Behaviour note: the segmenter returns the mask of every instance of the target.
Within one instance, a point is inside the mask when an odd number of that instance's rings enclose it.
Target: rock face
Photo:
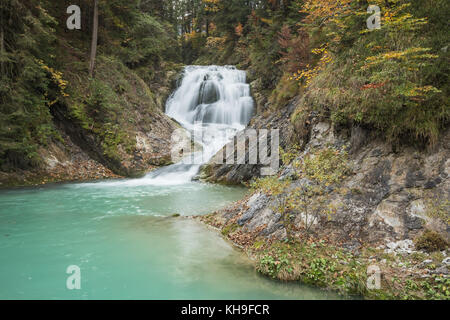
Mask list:
[[[132,103],[126,106],[126,119],[134,124],[122,129],[132,142],[128,149],[116,142],[117,152],[112,156],[106,152],[98,133],[93,132],[92,128],[85,128],[72,117],[67,105],[62,104],[57,107],[51,109],[54,124],[62,139],[50,141],[47,145],[40,147],[38,154],[43,161],[40,166],[26,170],[16,169],[12,171],[4,172],[0,171],[0,187],[16,186],[59,181],[79,181],[124,176],[135,177],[143,174],[158,166],[166,165],[171,163],[171,138],[173,131],[181,127],[177,123],[164,114],[164,103],[175,84],[176,72],[172,71],[159,80],[158,84],[152,84],[153,101],[147,101],[137,96],[133,96]]]
[[[395,150],[387,143],[370,137],[370,133],[362,128],[339,131],[327,122],[322,122],[318,119],[312,119],[310,127],[309,139],[298,158],[299,160],[311,151],[330,146],[348,152],[348,160],[352,173],[342,181],[340,191],[329,189],[328,198],[331,203],[336,204],[337,212],[328,219],[324,217],[313,228],[316,234],[329,237],[344,244],[367,243],[377,244],[398,243],[402,240],[415,238],[424,228],[432,229],[449,239],[449,227],[438,215],[449,217],[450,181],[450,129],[442,135],[439,143],[430,150],[418,150],[411,147]],[[258,192],[245,202],[226,210],[226,215],[221,211],[218,216],[227,221],[232,220],[250,232],[258,230],[259,234],[269,237],[283,237],[283,226],[280,222],[280,215],[274,213],[275,199]],[[255,168],[226,167],[222,166],[211,169],[209,179],[213,181],[237,182],[244,177],[250,176]],[[292,176],[292,167],[281,167],[279,174],[281,178]],[[400,242],[400,246],[405,250],[410,250],[409,243]],[[251,125],[256,126],[264,121],[257,118]],[[302,221],[297,218],[296,223],[300,226]],[[292,184],[300,182],[294,180]]]
[[[51,143],[45,148],[41,147],[38,151],[44,163],[40,168],[32,170],[16,170],[13,172],[0,172],[0,188],[12,186],[33,185],[59,181],[92,180],[108,178],[115,178],[119,177],[109,169],[97,161],[92,158],[72,141],[68,135],[61,134],[63,141],[59,141]]]
[[[125,151],[121,145],[115,157],[110,156],[104,152],[101,142],[97,136],[87,129],[83,128],[71,119],[67,117],[68,112],[62,106],[58,109],[53,110],[53,116],[55,124],[61,133],[70,137],[71,141],[92,159],[100,163],[115,173],[122,176],[137,176],[147,171],[156,165],[161,165],[170,161],[170,151],[171,135],[174,130],[178,128],[178,125],[158,109],[151,110],[151,114],[146,114],[147,110],[141,110],[138,105],[134,110],[129,110],[129,117],[135,119],[135,124],[132,129],[127,129],[127,134],[135,138],[135,144],[133,152]]]
[[[255,177],[260,177],[262,165],[240,164],[239,165],[215,164],[212,160],[211,162],[203,166],[199,175],[199,179],[209,182],[229,184],[240,184],[241,182],[250,180]],[[248,127],[250,129],[279,129],[280,135],[280,146],[285,147],[291,140],[294,134],[294,129],[290,122],[290,117],[297,104],[297,100],[294,100],[283,109],[277,112],[272,112],[269,116],[259,115],[252,119]],[[236,144],[233,140],[219,152],[223,153],[226,148],[236,148]],[[248,159],[250,150],[246,147],[245,157]],[[270,137],[269,135],[268,144],[268,149],[270,153]],[[229,156],[234,158],[234,155]]]
[[[63,141],[55,141],[39,149],[39,154],[44,161],[40,167],[32,170],[16,170],[12,172],[0,172],[0,187],[16,186],[61,181],[81,181],[121,177],[117,173],[133,176],[150,170],[156,167],[168,164],[171,160],[171,135],[174,130],[180,127],[160,112],[152,117],[152,125],[137,127],[135,132],[136,138],[135,152],[131,155],[122,151],[120,162],[109,159],[102,154],[96,146],[95,138],[90,135],[84,135],[82,131],[72,128],[66,123],[60,132]]]
[[[138,171],[148,171],[148,167],[166,165],[171,162],[171,138],[173,131],[180,127],[173,121],[164,114],[159,112],[156,113],[151,115],[151,124],[138,127],[135,134],[136,136],[136,146],[134,155],[128,159],[128,165]]]

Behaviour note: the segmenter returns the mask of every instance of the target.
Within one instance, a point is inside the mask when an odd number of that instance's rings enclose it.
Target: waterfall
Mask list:
[[[231,66],[187,66],[184,71],[183,76],[176,90],[169,98],[166,104],[166,114],[177,121],[193,136],[195,141],[199,144],[202,150],[192,153],[188,160],[184,159],[173,165],[159,169],[146,175],[144,178],[127,182],[131,184],[167,185],[188,183],[197,174],[201,165],[207,162],[240,131],[244,129],[250,120],[253,110],[253,100],[250,94],[250,86],[246,82],[246,73]]]
[[[191,128],[194,123],[199,122],[204,125],[213,124],[218,124],[227,126],[233,128],[238,128],[247,125],[251,117],[253,106],[253,100],[250,95],[250,88],[246,81],[246,76],[245,72],[230,66],[221,67],[217,66],[188,66],[185,70],[183,79],[179,87],[169,99],[166,106],[166,114],[175,119],[187,128]]]

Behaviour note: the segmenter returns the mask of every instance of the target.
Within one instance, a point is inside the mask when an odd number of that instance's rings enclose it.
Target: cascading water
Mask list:
[[[217,66],[190,66],[185,69],[184,76],[180,86],[169,99],[166,106],[166,113],[189,129],[192,125],[197,122],[204,124],[219,124],[238,128],[246,125],[250,119],[253,107],[253,100],[250,95],[250,88],[246,81],[246,76],[245,72],[230,66],[221,67]]]
[[[166,106],[166,114],[177,121],[194,136],[194,140],[201,145],[202,151],[197,152],[190,156],[190,161],[183,161],[148,174],[138,183],[153,184],[179,184],[189,182],[197,173],[201,165],[209,161],[238,131],[243,130],[250,120],[253,110],[253,100],[250,94],[250,87],[246,82],[246,75],[244,71],[238,70],[232,66],[187,66],[181,82],[177,89],[168,100]]]
[[[5,257],[0,264],[0,299],[207,299],[321,299],[338,297],[295,284],[289,285],[256,276],[250,262],[214,233],[193,220],[166,218],[176,213],[184,216],[207,214],[244,197],[245,189],[208,184],[188,183],[197,172],[200,164],[210,159],[237,131],[244,128],[251,116],[253,102],[249,94],[249,86],[245,84],[245,73],[230,67],[187,67],[182,82],[167,103],[167,113],[196,135],[204,152],[194,155],[197,164],[181,162],[154,172],[141,179],[55,185],[0,191],[0,256]],[[67,266],[81,267],[81,290],[67,290],[64,274]]]

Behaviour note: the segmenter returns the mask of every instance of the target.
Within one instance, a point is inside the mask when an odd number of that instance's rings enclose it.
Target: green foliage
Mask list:
[[[58,87],[54,85],[52,75],[44,68],[45,62],[40,59],[50,62],[55,58],[51,55],[51,45],[55,39],[54,32],[55,21],[44,9],[22,2],[11,0],[1,2],[0,9],[1,30],[4,36],[4,51],[0,53],[1,74],[0,79],[0,170],[11,170],[16,167],[24,169],[41,164],[37,151],[39,144],[45,144],[50,137],[54,136],[54,130],[51,120],[50,110],[51,102],[56,96],[60,95]]]
[[[153,95],[142,79],[134,72],[126,67],[118,58],[98,56],[96,77],[85,83],[79,83],[81,91],[86,93],[81,96],[79,93],[71,95],[68,105],[70,117],[85,130],[97,136],[104,154],[109,158],[119,160],[121,151],[132,155],[136,143],[133,131],[137,124],[130,112],[134,111],[142,113],[149,113],[154,112],[156,107]]]
[[[72,3],[68,1],[41,1],[38,5],[29,1],[5,0],[0,3],[1,33],[5,36],[0,51],[0,170],[28,169],[39,165],[41,160],[38,150],[53,140],[62,141],[61,136],[54,126],[54,116],[58,114],[58,122],[65,118],[94,139],[105,156],[118,160],[123,158],[123,153],[133,154],[135,142],[132,126],[147,125],[150,119],[136,121],[136,115],[155,112],[161,101],[157,101],[149,87],[166,79],[161,76],[179,60],[175,27],[167,21],[168,17],[154,15],[160,1],[152,0],[143,2],[138,0],[128,1],[122,0],[100,1],[99,6],[100,23],[98,52],[94,79],[88,79],[87,70],[92,27],[93,1],[80,0],[78,4],[82,10],[82,30],[66,31],[67,7]]]
[[[293,166],[298,177],[310,179],[311,183],[306,182],[297,187],[292,190],[288,200],[289,206],[295,214],[301,214],[305,231],[308,237],[311,229],[321,216],[327,216],[329,220],[332,215],[336,214],[337,209],[334,204],[329,203],[327,187],[332,186],[338,186],[342,180],[349,171],[346,152],[335,150],[331,148],[326,148],[319,150],[313,150],[300,161],[294,162]]]
[[[253,191],[260,191],[272,197],[275,203],[272,209],[276,212],[281,214],[281,220],[286,231],[288,240],[292,240],[293,233],[295,230],[294,221],[297,216],[301,216],[304,231],[306,240],[309,236],[312,228],[322,216],[326,216],[329,220],[337,211],[336,206],[329,201],[327,188],[331,186],[337,187],[340,183],[350,171],[347,162],[347,153],[330,148],[325,148],[320,150],[313,150],[301,159],[292,161],[295,156],[294,151],[282,152],[283,162],[291,161],[296,177],[300,181],[296,185],[288,180],[280,179],[275,176],[267,177],[255,180],[250,184]]]
[[[208,64],[233,64],[248,70],[251,80],[259,79],[268,96],[275,87],[276,87],[285,70],[284,62],[290,61],[292,57],[298,57],[297,51],[286,47],[282,47],[279,41],[281,31],[283,27],[295,29],[300,17],[302,16],[296,3],[290,0],[284,1],[274,1],[268,0],[258,1],[257,6],[253,1],[229,0],[197,0],[186,4],[182,10],[184,17],[182,21],[182,39],[183,55],[185,63]],[[295,83],[284,81],[278,87],[272,98],[274,105],[281,106],[296,94],[298,87]],[[289,51],[294,51],[292,55],[286,55]],[[293,34],[297,34],[294,29]]]
[[[436,197],[435,197],[428,201],[426,215],[431,218],[435,218],[439,219],[448,225],[450,225],[450,200],[446,199],[445,200],[441,200]]]
[[[283,75],[273,91],[272,92],[269,101],[271,104],[271,108],[277,110],[275,109],[280,109],[283,107],[293,98],[299,93],[299,86],[297,82],[288,79],[287,75]]]
[[[260,179],[256,179],[250,183],[251,190],[254,192],[257,191],[261,191],[266,194],[270,196],[277,196],[283,193],[289,185],[289,180],[282,180],[275,176],[268,176]]]
[[[423,278],[420,272],[405,275],[404,268],[398,267],[399,261],[406,265],[416,265],[425,259],[423,255],[416,261],[412,255],[403,256],[386,254],[379,250],[369,247],[363,247],[357,256],[346,250],[322,241],[318,241],[305,243],[296,241],[287,243],[276,241],[262,245],[253,245],[250,250],[251,255],[256,257],[256,267],[257,271],[272,278],[287,281],[298,281],[302,283],[323,287],[337,292],[345,297],[355,295],[359,298],[373,299],[414,300],[418,299],[437,300],[448,300],[450,296],[450,280],[443,275],[433,275],[427,278]],[[367,289],[367,267],[373,263],[375,257],[382,273],[380,289]],[[263,243],[264,239],[256,238],[255,243]]]
[[[276,64],[276,61],[280,59],[280,47],[276,40],[281,26],[272,24],[267,26],[257,22],[252,25],[252,32],[248,35],[249,53],[249,58],[251,62],[251,71],[261,79],[263,87],[274,88],[276,85],[278,80],[281,76],[281,71]]]
[[[288,267],[289,265],[289,261],[287,258],[287,254],[283,254],[279,257],[275,257],[271,255],[265,255],[258,260],[257,270],[262,271],[267,274],[273,278],[276,278],[282,269],[287,267],[287,271],[291,271],[292,272],[290,268]]]
[[[324,282],[325,274],[329,272],[335,272],[336,268],[336,262],[331,262],[327,259],[322,257],[320,258],[316,258],[311,261],[309,265],[310,270],[306,276],[309,279],[313,282],[322,286],[323,286],[327,285]]]
[[[295,145],[288,147],[287,151],[280,147],[280,157],[284,165],[290,165],[293,161],[296,157],[297,158],[301,150],[299,146],[298,145]]]
[[[295,168],[301,173],[305,175],[310,179],[326,186],[338,183],[349,173],[349,168],[347,162],[347,158],[348,156],[346,152],[327,147],[323,149],[310,151],[303,160],[294,164]]]
[[[448,34],[448,26],[442,23],[442,11],[447,11],[450,4],[446,1],[420,1],[392,0],[373,2],[381,7],[382,16],[381,29],[368,30],[365,24],[367,6],[361,2],[353,2],[349,5],[353,14],[348,15],[346,10],[336,13],[335,17],[325,23],[320,32],[316,28],[321,15],[320,11],[306,28],[313,36],[312,42],[315,47],[328,46],[331,56],[330,62],[315,73],[309,84],[301,105],[328,115],[336,123],[342,125],[350,125],[355,123],[376,129],[391,141],[436,143],[440,132],[444,129],[450,118],[448,68],[448,50],[442,50],[449,41],[441,35]]]
[[[92,28],[92,1],[79,0],[83,13],[82,30],[69,32],[65,29],[66,9],[70,1],[42,1],[37,5],[29,1],[5,0],[0,3],[1,30],[4,36],[0,59],[0,167],[4,170],[40,165],[39,147],[58,137],[51,115],[67,108],[69,117],[96,136],[108,154],[116,154],[113,144],[119,143],[121,149],[131,153],[133,140],[127,132],[131,124],[140,125],[139,121],[128,116],[124,124],[124,110],[141,105],[148,112],[162,101],[156,101],[154,93],[161,78],[182,59],[187,63],[235,64],[249,71],[249,80],[259,79],[261,90],[268,96],[273,110],[283,107],[295,96],[303,95],[292,120],[296,128],[303,132],[309,111],[315,110],[336,124],[350,126],[356,124],[375,129],[393,142],[403,141],[436,143],[441,131],[447,127],[450,116],[449,87],[448,13],[450,4],[447,0],[374,0],[373,4],[380,5],[382,14],[381,29],[367,30],[367,1],[297,0],[276,1],[204,0],[185,1],[123,0],[100,1],[100,23],[98,55],[95,82],[87,81],[87,64]],[[318,181],[323,173],[319,171],[308,174]]]
[[[296,281],[335,290],[343,295],[367,295],[367,290],[365,286],[367,264],[357,260],[357,258],[347,251],[321,242],[303,243],[294,241],[289,243],[281,242],[276,242],[262,247],[254,248],[252,252],[257,258],[256,268],[258,272],[280,280]]]
[[[239,227],[240,226],[236,223],[233,223],[228,225],[222,229],[222,235],[226,236],[236,231]]]
[[[159,22],[156,18],[149,15],[150,14],[136,12],[133,20],[133,24],[130,28],[129,33],[126,38],[122,43],[120,55],[124,63],[132,68],[134,68],[145,65],[157,65],[161,60],[176,56],[176,42],[172,34],[166,31],[171,29],[169,25]]]

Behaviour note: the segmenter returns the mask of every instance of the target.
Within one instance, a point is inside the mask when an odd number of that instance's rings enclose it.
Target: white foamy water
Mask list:
[[[200,122],[204,124],[222,124],[233,128],[245,126],[249,121],[251,117],[253,106],[253,100],[250,95],[250,88],[246,81],[246,75],[244,71],[238,70],[234,67],[228,66],[223,67],[217,66],[188,66],[185,70],[181,84],[168,101],[166,107],[166,113],[188,128],[196,122]]]
[[[177,121],[194,137],[197,144],[201,146],[202,151],[194,153],[175,164],[152,172],[140,179],[102,183],[102,185],[126,185],[130,186],[153,185],[177,185],[190,182],[198,172],[201,165],[207,162],[240,131],[244,129],[250,120],[253,110],[253,100],[250,94],[250,86],[246,82],[246,73],[231,66],[187,66],[185,70],[179,86],[167,101],[166,106],[166,114]]]

